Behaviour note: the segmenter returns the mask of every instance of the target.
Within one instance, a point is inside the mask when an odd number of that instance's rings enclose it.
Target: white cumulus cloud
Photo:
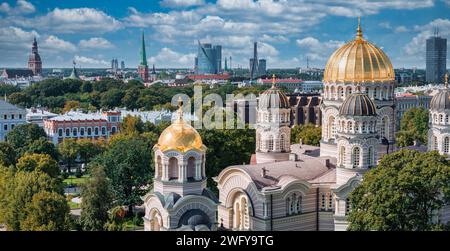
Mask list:
[[[83,67],[102,67],[107,66],[110,64],[106,61],[101,59],[97,59],[89,57],[83,56],[75,55],[74,59],[77,64],[82,66]]]
[[[80,48],[85,49],[109,49],[114,47],[114,45],[109,41],[103,38],[99,37],[93,37],[87,40],[80,40],[79,45]]]
[[[6,2],[1,3],[0,6],[0,12],[2,12],[12,15],[28,14],[32,13],[36,11],[35,6],[31,3],[24,0],[18,0],[16,4],[16,6],[12,7],[11,5]]]
[[[159,67],[170,67],[175,68],[173,67],[186,68],[190,68],[193,66],[195,57],[196,56],[194,53],[186,54],[179,53],[172,50],[169,48],[165,47],[160,50],[156,56],[148,58],[148,62],[151,64],[155,64]]]
[[[205,4],[204,0],[164,0],[160,2],[160,5],[163,7],[176,8],[180,8],[196,6],[203,5]]]

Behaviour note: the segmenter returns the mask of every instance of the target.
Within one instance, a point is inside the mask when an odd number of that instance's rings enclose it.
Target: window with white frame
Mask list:
[[[340,149],[340,164],[343,165],[345,164],[345,146],[341,146]]]

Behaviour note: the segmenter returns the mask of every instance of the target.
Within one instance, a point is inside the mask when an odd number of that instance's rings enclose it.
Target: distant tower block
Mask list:
[[[42,63],[41,58],[38,52],[38,45],[35,37],[32,46],[32,51],[29,57],[28,64],[28,68],[33,71],[33,73],[35,76],[43,74],[42,73]]]
[[[144,32],[142,32],[141,46],[140,57],[140,64],[138,67],[138,73],[140,77],[144,82],[148,82],[149,78],[149,71],[146,57],[145,42],[144,36]]]

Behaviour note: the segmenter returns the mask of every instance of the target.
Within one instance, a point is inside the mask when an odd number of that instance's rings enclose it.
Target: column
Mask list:
[[[197,161],[196,160],[196,165],[195,180],[197,180],[198,181],[202,179],[201,170],[201,162]]]
[[[162,180],[164,181],[168,181],[168,165],[167,163],[163,163],[163,176]]]

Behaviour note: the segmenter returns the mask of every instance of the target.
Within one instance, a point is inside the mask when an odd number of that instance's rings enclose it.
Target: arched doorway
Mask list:
[[[163,226],[162,222],[162,218],[161,215],[157,209],[152,209],[150,213],[150,231],[160,231],[162,226]]]
[[[173,157],[169,159],[169,180],[174,180],[178,179],[178,159],[174,157]]]
[[[232,228],[236,230],[250,230],[249,200],[246,194],[242,192],[238,192],[233,196],[232,213],[231,212],[232,220]]]

